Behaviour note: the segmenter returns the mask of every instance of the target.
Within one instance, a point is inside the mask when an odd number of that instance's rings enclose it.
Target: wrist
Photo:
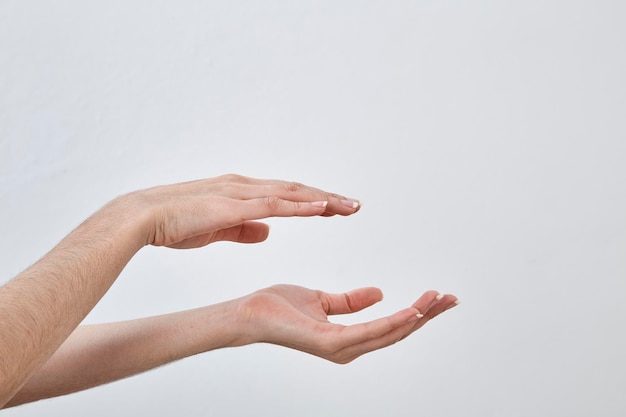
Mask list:
[[[190,356],[222,348],[242,346],[252,342],[246,337],[247,331],[238,314],[239,299],[236,299],[190,310],[174,313],[169,316],[176,320],[172,323],[173,334],[166,339],[173,341],[178,341],[178,347],[174,349],[179,353],[173,356],[180,358]]]
[[[93,222],[100,229],[112,236],[121,237],[132,247],[137,251],[150,243],[150,236],[154,234],[152,216],[149,204],[144,199],[139,192],[134,192],[117,197],[104,206],[89,219],[85,223]]]

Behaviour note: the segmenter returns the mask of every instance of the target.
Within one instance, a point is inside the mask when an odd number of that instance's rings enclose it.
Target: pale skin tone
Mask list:
[[[359,324],[346,326],[329,322],[329,316],[357,312],[381,300],[383,295],[378,288],[362,288],[343,294],[333,294],[291,285],[273,286],[234,300],[186,311],[124,322],[79,326],[83,319],[106,292],[133,255],[146,245],[165,246],[183,249],[200,247],[218,241],[254,243],[266,240],[269,226],[256,220],[271,217],[352,215],[361,207],[356,200],[292,182],[253,179],[236,175],[225,176],[139,191],[115,199],[85,221],[40,260],[0,288],[0,406],[6,407],[74,392],[123,378],[182,358],[215,349],[263,342],[286,346],[338,363],[347,363],[368,352],[388,346],[408,336],[434,317],[456,305],[458,301],[454,295],[427,291],[412,305],[390,316]]]

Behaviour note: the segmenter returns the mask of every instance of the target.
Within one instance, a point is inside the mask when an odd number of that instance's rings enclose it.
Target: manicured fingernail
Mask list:
[[[328,203],[328,201],[316,201],[309,203],[313,206],[318,207],[326,207]]]
[[[443,294],[438,294],[436,298],[437,301],[441,300],[444,296]]]
[[[358,200],[348,199],[344,199],[346,200],[341,200],[341,203],[350,208],[355,209],[358,207],[359,207],[360,203]]]
[[[446,308],[446,310],[452,309],[453,308],[460,304],[460,302],[457,298],[454,303]]]
[[[410,322],[414,322],[418,320],[423,317],[423,314],[419,313],[416,314],[411,316],[410,316],[407,321],[410,323]]]

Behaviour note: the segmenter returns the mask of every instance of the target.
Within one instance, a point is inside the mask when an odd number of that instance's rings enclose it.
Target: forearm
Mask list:
[[[116,199],[87,220],[41,260],[0,289],[0,408],[12,398],[38,369],[49,359],[109,288],[131,257],[144,245],[165,246],[184,249],[201,247],[217,241],[231,241],[243,243],[258,243],[268,238],[269,226],[256,220],[272,217],[352,215],[360,209],[358,201],[296,183],[272,180],[261,180],[235,175],[225,175],[214,178],[151,188]]]
[[[242,344],[237,340],[236,313],[236,300],[205,307],[176,313],[122,322],[82,326],[77,328],[67,340],[41,368],[32,376],[28,382],[9,402],[6,406],[13,406],[46,398],[68,394],[124,378],[165,364],[180,359],[213,349]]]
[[[138,219],[131,217],[139,215],[138,211],[133,211],[128,199],[117,199],[93,215],[71,233],[41,259],[0,289],[0,407],[6,403],[28,379],[59,347],[105,293],[131,258],[146,243]]]

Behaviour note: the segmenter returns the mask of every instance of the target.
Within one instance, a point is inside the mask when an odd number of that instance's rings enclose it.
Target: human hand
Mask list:
[[[360,205],[358,201],[301,184],[292,182],[273,180],[260,180],[232,174],[214,178],[152,188],[129,194],[123,197],[132,204],[140,206],[146,226],[146,244],[179,248],[191,248],[203,246],[216,241],[232,241],[244,243],[254,243],[263,241],[267,238],[269,231],[268,225],[253,220],[271,217],[351,215],[359,210]]]
[[[440,294],[436,291],[427,291],[410,307],[389,316],[365,323],[347,326],[328,322],[328,315],[354,313],[374,304],[382,299],[382,293],[379,289],[370,287],[358,289],[342,294],[332,294],[291,285],[277,285],[256,292],[239,300],[238,319],[244,326],[244,340],[240,340],[237,344],[264,342],[285,346],[315,355],[336,363],[344,364],[352,361],[365,353],[391,345],[403,339],[426,324],[431,319],[458,304],[456,296]]]

